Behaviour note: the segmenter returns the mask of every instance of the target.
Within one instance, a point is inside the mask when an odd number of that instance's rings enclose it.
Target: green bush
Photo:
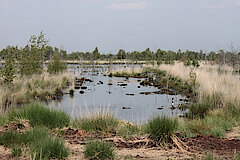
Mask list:
[[[30,124],[33,126],[41,125],[46,126],[49,128],[55,128],[59,127],[60,128],[66,126],[68,126],[70,121],[70,117],[66,113],[48,108],[43,104],[38,103],[34,103],[17,110],[16,110],[11,113],[10,112],[9,119],[10,121],[15,119],[18,118],[26,119],[30,120]]]
[[[68,148],[65,147],[63,142],[60,140],[51,136],[50,132],[45,128],[40,127],[36,127],[31,130],[23,133],[11,131],[6,132],[1,135],[0,136],[0,144],[4,145],[7,147],[12,147],[12,151],[15,156],[17,156],[21,155],[22,151],[20,147],[19,146],[23,147],[27,147],[30,148],[31,153],[34,158],[39,159],[50,159],[55,158],[62,159],[68,156],[69,152]]]
[[[156,116],[158,117],[155,117],[151,120],[148,123],[146,127],[147,131],[147,133],[149,133],[151,138],[156,141],[159,142],[170,142],[171,140],[171,136],[174,134],[178,127],[178,123],[177,119],[172,119],[165,116],[159,117],[161,116]]]
[[[77,120],[74,120],[73,123],[73,127],[80,128],[84,130],[98,132],[115,132],[117,129],[119,122],[119,120],[115,117],[113,115],[107,114],[103,115],[99,113],[99,114]]]
[[[85,157],[89,158],[91,160],[99,160],[114,159],[115,157],[115,149],[112,145],[102,141],[91,141],[89,142],[85,145],[84,152]]]

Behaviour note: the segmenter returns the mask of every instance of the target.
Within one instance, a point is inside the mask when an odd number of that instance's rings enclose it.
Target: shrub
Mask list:
[[[48,64],[48,72],[51,74],[56,74],[60,72],[62,72],[67,68],[65,64],[63,64],[65,63],[61,61],[60,53],[57,51],[54,52],[54,57],[52,62]]]
[[[151,120],[148,123],[146,129],[147,129],[147,133],[149,133],[151,138],[156,141],[159,142],[170,142],[171,138],[171,137],[177,129],[178,127],[178,123],[177,119],[172,119],[165,116],[159,117],[161,116],[156,116],[158,117],[155,117]]]
[[[102,141],[92,141],[88,142],[85,146],[84,151],[84,155],[91,160],[99,160],[114,159],[115,157],[115,149],[112,145]]]
[[[48,108],[43,104],[38,103],[34,103],[17,110],[13,111],[9,116],[9,120],[13,120],[17,118],[28,119],[30,120],[30,124],[33,126],[42,125],[46,126],[49,128],[55,128],[59,127],[60,128],[66,126],[68,126],[70,121],[70,117],[65,113],[61,111],[54,110],[50,110],[50,108]]]
[[[103,115],[100,113],[97,114],[89,117],[88,117],[77,120],[76,119],[73,123],[73,127],[80,128],[89,131],[107,132],[115,132],[117,129],[119,122],[119,120],[115,117],[113,115],[107,114]]]

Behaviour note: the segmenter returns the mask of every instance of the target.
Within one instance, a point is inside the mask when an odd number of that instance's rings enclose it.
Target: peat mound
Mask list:
[[[31,129],[30,121],[29,120],[21,119],[17,119],[14,121],[10,122],[10,123],[3,126],[0,126],[0,134],[3,133],[4,133],[10,130],[14,131],[23,132]]]
[[[240,139],[231,139],[215,137],[211,135],[198,135],[198,136],[191,138],[183,138],[182,141],[189,147],[193,150],[199,151],[200,152],[205,151],[211,153],[216,154],[222,158],[228,159],[232,159],[234,155],[235,155],[240,152]]]

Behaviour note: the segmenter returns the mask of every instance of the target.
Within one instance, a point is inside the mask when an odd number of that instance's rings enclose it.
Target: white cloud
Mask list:
[[[140,0],[136,1],[119,1],[111,3],[106,6],[107,9],[116,10],[141,10],[146,9],[149,5],[149,4],[143,1],[139,1]]]

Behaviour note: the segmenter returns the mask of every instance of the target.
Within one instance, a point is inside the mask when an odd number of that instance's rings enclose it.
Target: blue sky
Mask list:
[[[240,49],[240,0],[143,0],[0,0],[0,50],[8,45],[15,45],[24,46],[33,34],[37,35],[42,31],[46,34],[46,38],[49,39],[51,45],[66,49],[69,53],[73,51],[93,51],[97,45],[101,53],[115,53],[120,49],[125,49],[126,51],[150,49],[155,50],[159,48],[166,50],[171,50],[186,49],[198,51],[200,50],[207,51],[223,49],[228,49],[231,44],[237,49]]]

